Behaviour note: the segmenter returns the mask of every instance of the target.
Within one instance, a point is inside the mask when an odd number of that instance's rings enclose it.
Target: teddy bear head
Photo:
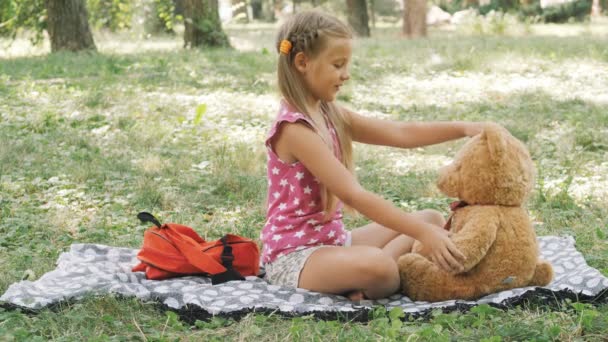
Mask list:
[[[524,144],[515,138],[504,128],[495,124],[488,124],[482,133],[472,138],[459,150],[451,164],[444,167],[439,171],[438,187],[445,195],[457,198],[470,204],[516,206],[520,206],[525,202],[533,187],[535,168],[529,153]]]

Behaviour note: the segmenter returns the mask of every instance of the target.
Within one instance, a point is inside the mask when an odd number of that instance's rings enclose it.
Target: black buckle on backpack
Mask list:
[[[225,272],[214,275],[211,275],[212,285],[220,284],[226,282],[236,280],[245,280],[245,278],[236,270],[233,267],[234,256],[232,252],[232,246],[228,245],[226,235],[220,239],[223,245],[223,250],[221,255],[222,265],[226,268]]]

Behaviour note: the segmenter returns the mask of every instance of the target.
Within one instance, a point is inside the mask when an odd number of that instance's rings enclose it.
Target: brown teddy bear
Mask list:
[[[464,272],[456,274],[447,272],[429,260],[423,246],[417,241],[413,247],[413,253],[403,255],[398,262],[404,294],[413,300],[440,301],[451,299],[475,299],[488,294],[517,287],[546,285],[553,279],[553,269],[549,263],[538,259],[539,252],[535,233],[527,211],[523,206],[534,184],[534,166],[526,147],[501,126],[489,123],[482,133],[469,140],[456,155],[453,162],[439,171],[438,187],[445,195],[459,199],[445,228],[450,230],[452,241],[466,257]]]

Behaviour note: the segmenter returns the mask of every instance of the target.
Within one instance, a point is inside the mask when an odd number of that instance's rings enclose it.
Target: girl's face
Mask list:
[[[305,83],[312,95],[314,101],[320,101],[330,102],[335,100],[337,94],[344,82],[350,78],[349,69],[349,64],[352,52],[352,39],[346,38],[329,38],[327,42],[327,46],[314,58],[306,60],[305,68],[301,69],[299,68],[303,75]]]

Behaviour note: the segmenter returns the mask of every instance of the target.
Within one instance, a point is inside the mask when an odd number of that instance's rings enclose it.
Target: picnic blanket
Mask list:
[[[608,292],[608,278],[587,264],[581,253],[576,251],[573,237],[544,236],[538,238],[542,258],[552,262],[555,273],[554,281],[545,288],[529,287],[519,288],[488,295],[476,301],[454,300],[433,303],[416,301],[399,294],[381,300],[366,300],[355,303],[342,296],[323,294],[300,289],[271,285],[261,278],[249,277],[244,281],[235,281],[213,286],[208,278],[191,276],[158,281],[146,279],[143,273],[132,273],[131,269],[138,261],[136,257],[137,249],[122,248],[93,244],[73,244],[68,252],[62,253],[57,262],[57,268],[45,274],[37,281],[21,281],[11,285],[0,298],[4,306],[18,307],[35,311],[48,306],[92,295],[117,294],[124,296],[134,296],[145,301],[154,301],[177,312],[187,320],[206,319],[214,315],[238,317],[250,312],[272,312],[289,316],[307,315],[312,314],[320,318],[353,317],[365,320],[369,311],[380,304],[389,310],[400,306],[408,316],[424,315],[439,307],[445,312],[465,309],[484,303],[499,307],[510,307],[528,299],[569,298],[588,301],[605,300]]]

